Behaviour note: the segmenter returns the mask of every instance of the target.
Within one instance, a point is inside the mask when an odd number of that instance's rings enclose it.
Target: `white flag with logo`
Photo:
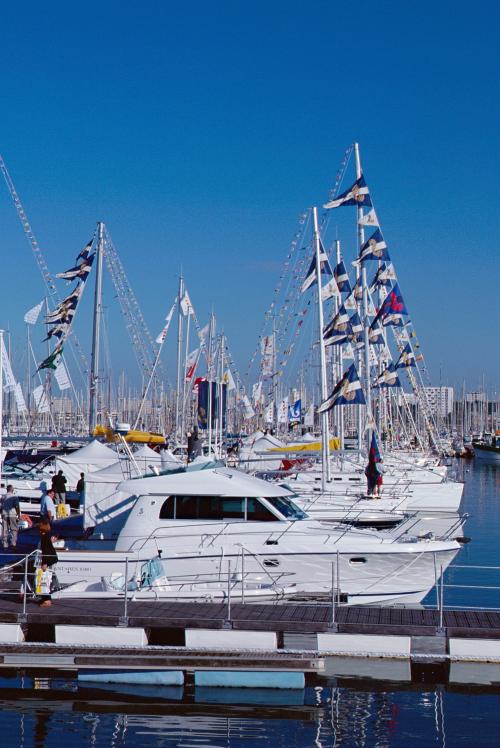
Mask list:
[[[40,385],[33,390],[33,394],[35,405],[36,410],[41,413],[49,412],[50,409],[48,399],[44,389],[44,385]]]
[[[232,374],[229,368],[228,368],[225,373],[223,377],[223,384],[226,384],[228,392],[236,389],[236,385]]]
[[[261,365],[262,374],[265,376],[270,376],[273,372],[274,350],[274,336],[264,336],[261,341],[261,354],[262,358]]]
[[[209,335],[210,327],[210,322],[208,322],[205,326],[198,331],[198,336],[202,345],[204,345],[207,337]]]
[[[333,277],[327,284],[322,287],[321,292],[321,296],[323,302],[331,298],[340,297],[340,292],[338,288],[337,283]]]
[[[244,411],[244,417],[245,419],[249,419],[255,416],[255,412],[249,399],[247,395],[245,393],[242,398],[242,400]]]
[[[11,366],[10,362],[5,345],[3,338],[2,340],[2,347],[1,354],[2,358],[3,376],[3,388],[6,392],[15,389],[16,383]]]
[[[24,317],[24,322],[34,325],[37,322],[39,315],[44,303],[43,299],[39,304],[27,311]]]
[[[261,381],[253,385],[252,390],[252,397],[254,406],[258,408],[261,403],[262,399],[262,381]]]
[[[278,409],[278,423],[288,423],[288,414],[289,398],[285,396],[280,403]]]
[[[196,367],[198,359],[199,353],[199,347],[190,353],[189,353],[186,359],[186,370],[185,377],[186,381],[190,381],[194,374]]]
[[[166,318],[164,328],[158,336],[155,342],[158,344],[162,344],[165,340],[171,323],[172,317],[174,313],[176,304],[177,304],[177,298],[169,311]]]
[[[194,310],[189,296],[186,289],[180,303],[181,310],[184,316],[188,316],[190,314],[194,314]]]
[[[369,212],[361,216],[358,220],[358,224],[362,226],[370,226],[379,227],[380,225],[376,214],[375,209],[372,208]]]
[[[70,388],[71,385],[65,365],[61,358],[54,373],[54,376],[57,382],[60,392]]]
[[[274,419],[274,401],[270,401],[265,410],[263,415],[265,423],[272,423]]]

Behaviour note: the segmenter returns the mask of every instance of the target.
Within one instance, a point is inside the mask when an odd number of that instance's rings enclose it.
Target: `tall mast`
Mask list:
[[[363,293],[362,302],[363,331],[364,339],[364,360],[365,388],[366,410],[367,418],[371,418],[370,364],[368,305],[368,296],[367,277],[365,264],[362,262],[361,273],[362,289]],[[358,241],[360,249],[363,245],[365,240],[364,232],[364,228],[361,222],[363,215],[363,208],[359,205],[357,209]],[[358,179],[362,176],[362,172],[359,148],[359,144],[355,142],[354,147],[356,171],[356,178]],[[367,428],[367,432],[368,450],[370,446],[371,436],[371,428]],[[361,428],[358,434],[358,446],[361,447]],[[360,415],[362,406],[358,406]]]
[[[324,324],[323,309],[321,290],[321,273],[320,242],[318,228],[317,208],[313,206],[313,238],[316,260],[318,303],[319,337],[321,385],[321,399],[323,403],[328,398],[327,385],[326,360],[323,333]],[[329,446],[328,413],[324,411],[321,416],[322,452],[322,490],[325,490],[326,486],[327,474],[329,470]]]
[[[340,444],[340,449],[344,450],[344,407],[342,405],[336,408],[337,413],[338,433]],[[336,346],[337,350],[337,359],[338,365],[336,381],[340,381],[343,374],[343,358],[342,345]],[[341,257],[340,240],[336,240],[336,263],[338,266],[341,261]],[[337,313],[340,305],[337,296],[334,299],[334,305],[335,313]]]
[[[181,303],[184,296],[184,283],[182,274],[179,279],[178,308],[178,324],[177,347],[177,374],[176,389],[175,412],[175,437],[180,439],[182,442],[182,434],[179,434],[180,428],[181,393],[181,379],[182,357],[182,345],[183,319]]]
[[[93,430],[97,423],[99,388],[99,364],[100,342],[100,330],[102,311],[102,276],[104,245],[104,224],[98,221],[98,239],[96,251],[96,272],[95,285],[92,348],[90,381],[89,392],[89,432],[92,436]]]

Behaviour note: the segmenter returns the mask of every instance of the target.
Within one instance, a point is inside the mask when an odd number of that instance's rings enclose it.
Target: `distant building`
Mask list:
[[[445,386],[440,387],[426,387],[424,388],[430,411],[433,416],[445,417],[451,414],[453,410],[454,394],[454,388]]]

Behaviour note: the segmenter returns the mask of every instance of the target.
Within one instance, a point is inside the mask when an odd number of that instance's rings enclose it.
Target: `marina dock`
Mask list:
[[[231,604],[213,603],[128,601],[124,616],[124,600],[58,600],[49,608],[40,609],[30,600],[23,611],[22,601],[3,599],[0,603],[0,667],[40,668],[62,670],[94,671],[101,674],[135,672],[134,678],[166,677],[183,678],[185,672],[194,672],[195,678],[220,677],[222,672],[231,682],[215,682],[219,685],[279,684],[279,675],[284,679],[281,687],[302,687],[306,674],[322,675],[325,659],[331,657],[403,659],[412,664],[432,665],[457,662],[500,662],[500,612],[487,610],[470,611],[366,607],[340,607],[335,609],[332,622],[332,606],[325,604]]]

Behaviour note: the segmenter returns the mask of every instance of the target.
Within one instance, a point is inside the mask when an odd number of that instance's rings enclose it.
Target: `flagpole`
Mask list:
[[[183,327],[182,322],[182,301],[184,294],[184,283],[182,275],[179,278],[178,309],[178,324],[177,347],[177,374],[176,389],[175,412],[175,439],[180,439],[179,443],[182,443],[182,434],[179,435],[180,423],[180,399],[181,377],[182,340]]]
[[[321,270],[320,247],[317,212],[317,208],[313,206],[313,238],[316,260],[317,287],[318,295],[319,346],[320,352],[321,388],[321,398],[323,403],[328,398],[327,386],[326,361],[324,340],[323,336],[324,322],[321,288]],[[326,487],[327,474],[329,474],[329,445],[328,412],[321,412],[322,448],[322,490],[324,491]]]
[[[185,411],[186,389],[186,381],[188,358],[188,352],[190,329],[190,305],[188,305],[188,312],[186,328],[185,354],[184,367],[184,375],[182,378],[182,399],[180,421],[181,428],[180,429],[182,435],[184,435],[186,429],[185,422]]]
[[[3,466],[3,449],[2,451],[3,443],[3,391],[4,393],[3,385],[3,365],[4,335],[4,330],[0,328],[0,476],[2,476]]]
[[[89,435],[92,436],[94,427],[96,426],[97,420],[99,388],[99,360],[100,338],[100,329],[102,309],[102,276],[104,245],[104,226],[103,222],[98,222],[98,240],[96,250],[96,276],[95,285],[92,348],[91,367],[89,393]]]
[[[371,414],[370,362],[369,340],[368,299],[367,276],[364,261],[361,268],[362,297],[363,332],[364,342],[364,360],[366,412],[367,423],[370,424]],[[361,205],[357,205],[357,215],[358,235],[359,249],[363,246],[365,240],[364,233],[364,228],[361,222],[363,215],[363,209]],[[356,172],[356,178],[360,179],[362,175],[362,171],[360,158],[359,145],[356,141],[354,145]],[[359,406],[358,427],[358,447],[361,451],[362,438],[361,419],[361,413],[362,405]],[[367,427],[367,449],[370,450],[371,436],[371,427]]]

